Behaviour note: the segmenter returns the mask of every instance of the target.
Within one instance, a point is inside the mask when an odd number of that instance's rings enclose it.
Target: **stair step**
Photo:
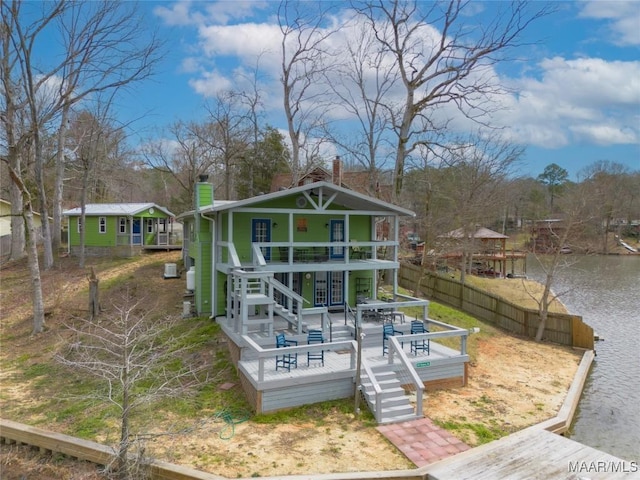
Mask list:
[[[383,414],[387,408],[404,407],[409,407],[413,412],[413,407],[410,405],[405,397],[400,397],[396,396],[396,397],[387,398],[383,398],[381,404],[382,402],[382,408]]]
[[[396,423],[407,421],[415,420],[424,417],[414,414],[416,413],[411,413],[413,414],[404,415],[400,415],[387,418],[385,417],[382,418],[379,423],[381,424]]]
[[[408,403],[404,405],[398,405],[386,407],[382,408],[382,416],[385,417],[413,414],[414,410],[412,406]]]

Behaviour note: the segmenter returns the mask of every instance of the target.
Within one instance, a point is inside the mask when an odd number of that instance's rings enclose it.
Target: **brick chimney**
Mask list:
[[[342,163],[340,157],[341,156],[336,156],[334,160],[333,161],[333,168],[332,172],[333,182],[336,185],[341,186],[342,184]]]

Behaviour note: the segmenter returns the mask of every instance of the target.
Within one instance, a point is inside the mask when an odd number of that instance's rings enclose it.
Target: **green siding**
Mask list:
[[[288,214],[269,214],[244,212],[233,214],[233,241],[241,262],[251,262],[252,219],[267,218],[272,220],[271,237],[272,242],[288,242]],[[315,215],[293,214],[293,242],[307,242],[324,243],[330,241],[330,231],[327,225],[331,219],[341,219],[333,215]],[[344,240],[370,241],[371,237],[370,216],[350,216],[349,233],[350,238]],[[298,231],[297,222],[302,219],[306,220],[307,231]],[[223,215],[223,232],[227,232],[228,216]]]
[[[197,183],[195,192],[196,196],[196,207],[202,207],[212,205],[214,200],[214,196],[213,185],[209,183]]]
[[[117,219],[114,217],[106,216],[106,233],[99,233],[99,216],[90,216],[85,218],[85,246],[116,246],[117,224]],[[69,216],[69,241],[71,246],[80,246],[80,234],[77,225],[79,216]]]
[[[124,215],[93,215],[85,217],[85,246],[92,247],[111,247],[117,245],[117,237],[119,234],[119,218],[131,218]],[[170,218],[165,214],[156,209],[152,215],[148,212],[143,212],[133,218],[141,220],[141,233],[143,236],[145,244],[154,243],[155,239],[155,233],[150,234],[146,233],[145,219],[152,218]],[[77,223],[79,216],[69,216],[68,224],[69,236],[69,241],[71,246],[80,246],[80,234],[77,228]],[[105,217],[106,221],[106,233],[99,233],[99,221],[100,217]],[[131,222],[129,223],[127,233],[122,235],[130,235]]]
[[[212,262],[211,250],[213,235],[212,228],[212,224],[209,220],[202,218],[197,218],[195,228],[196,240],[190,249],[191,256],[194,258],[196,270],[195,277],[196,286],[195,299],[197,311],[203,314],[212,314],[211,298],[212,284]]]

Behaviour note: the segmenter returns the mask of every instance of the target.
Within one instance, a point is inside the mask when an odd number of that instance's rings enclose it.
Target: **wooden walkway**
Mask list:
[[[627,480],[640,478],[640,467],[637,462],[626,461],[569,439],[534,426],[503,438],[448,458],[425,468],[428,480],[496,480],[574,480],[583,479],[596,480],[601,479],[614,480],[623,479]]]

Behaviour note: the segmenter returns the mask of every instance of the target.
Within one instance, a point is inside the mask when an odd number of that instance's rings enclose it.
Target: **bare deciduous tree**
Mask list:
[[[319,132],[327,106],[327,93],[320,83],[323,74],[328,67],[325,61],[325,41],[336,31],[331,28],[326,28],[328,10],[332,8],[331,3],[294,2],[286,1],[281,2],[278,12],[278,21],[282,36],[281,45],[281,80],[283,87],[284,112],[286,117],[292,152],[291,160],[292,184],[297,184],[303,168],[307,168],[312,163],[313,153],[308,151],[304,166],[301,162],[301,152],[309,150],[309,144],[314,136]],[[313,9],[313,4],[319,8]]]
[[[375,0],[356,5],[357,10],[371,26],[381,47],[393,56],[404,90],[403,100],[399,103],[394,121],[397,139],[394,173],[394,194],[397,199],[401,195],[406,159],[417,148],[433,148],[427,135],[444,128],[451,118],[442,115],[445,107],[452,105],[465,116],[475,121],[486,121],[486,114],[496,107],[489,102],[491,97],[504,91],[490,67],[500,60],[499,54],[519,45],[523,33],[531,23],[547,13],[547,6],[528,14],[528,5],[524,2],[496,4],[496,13],[492,20],[476,28],[469,28],[469,19],[465,14],[468,2],[457,0],[445,2],[421,2],[414,0]]]
[[[589,223],[592,216],[590,205],[590,189],[584,183],[566,191],[563,195],[556,197],[556,204],[562,216],[562,221],[555,226],[551,223],[549,227],[550,233],[554,236],[553,243],[556,247],[544,255],[534,254],[539,262],[544,273],[543,291],[541,295],[529,294],[538,304],[539,321],[535,341],[543,340],[550,304],[566,292],[554,292],[552,288],[555,280],[562,270],[576,262],[568,256],[564,255],[562,247],[572,245],[574,249],[578,247],[582,229]]]
[[[348,43],[345,63],[337,67],[338,78],[327,74],[327,81],[336,97],[336,108],[343,109],[354,118],[357,126],[356,135],[351,130],[348,134],[330,133],[330,139],[348,153],[349,157],[368,172],[369,182],[369,193],[374,196],[378,196],[379,173],[389,158],[392,147],[385,142],[391,128],[391,115],[385,100],[394,87],[398,79],[397,69],[388,68],[387,54],[379,49],[374,35],[368,24],[358,24],[353,28],[354,38]]]
[[[183,341],[190,332],[184,330],[183,320],[178,317],[159,318],[157,312],[149,306],[149,299],[135,299],[126,291],[112,315],[99,321],[79,319],[73,324],[68,324],[74,341],[65,352],[57,356],[58,361],[76,371],[81,370],[102,381],[104,388],[96,389],[91,398],[114,405],[120,413],[120,429],[113,469],[120,479],[141,478],[139,472],[143,457],[130,455],[141,446],[135,442],[146,436],[132,429],[132,420],[136,411],[142,407],[163,398],[187,396],[205,381],[203,366],[189,363],[188,352],[194,347],[192,343]]]
[[[60,113],[64,119],[68,107],[95,93],[116,89],[149,76],[159,58],[159,44],[154,37],[142,42],[144,30],[130,5],[116,2],[68,2],[64,0],[48,3],[31,3],[14,0],[0,3],[3,58],[2,65],[3,98],[7,114],[1,116],[8,140],[6,161],[13,171],[12,178],[18,190],[28,183],[19,164],[22,153],[28,144],[32,150],[35,168],[33,178],[29,180],[36,186],[44,240],[44,269],[50,268],[54,262],[51,231],[49,223],[50,202],[44,180],[43,138]],[[58,33],[64,47],[60,55],[47,55],[50,64],[39,66],[36,62],[41,42],[51,42],[52,33]],[[34,332],[40,332],[45,319],[34,307]],[[33,271],[32,288],[40,288],[39,266]],[[64,148],[64,131],[59,131],[60,148]],[[56,189],[56,202],[61,201],[58,182]],[[37,232],[33,230],[26,233],[34,238]],[[64,161],[64,155],[59,155],[58,160]],[[61,204],[53,207],[61,211]],[[15,234],[22,231],[17,228]]]
[[[235,185],[236,181],[236,173],[240,162],[248,152],[252,129],[249,111],[245,111],[246,106],[242,102],[244,97],[233,91],[218,92],[214,101],[208,104],[206,109],[210,115],[201,141],[207,145],[217,158],[221,170],[215,173],[224,179],[220,191],[222,197],[227,200],[232,200],[237,198]]]
[[[207,174],[219,170],[219,159],[207,142],[202,140],[207,138],[209,134],[206,124],[194,122],[186,122],[178,121],[170,126],[168,131],[172,138],[151,141],[142,146],[141,151],[145,164],[159,171],[170,175],[180,187],[183,193],[177,206],[187,211],[193,203],[195,183],[200,175]]]

